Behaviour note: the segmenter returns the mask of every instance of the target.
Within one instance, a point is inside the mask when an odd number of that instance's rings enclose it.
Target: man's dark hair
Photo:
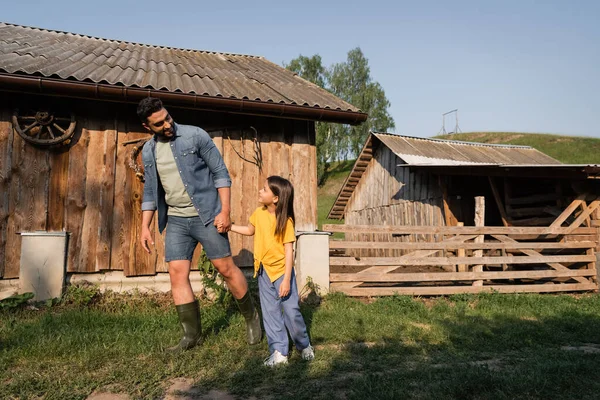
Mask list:
[[[159,98],[148,97],[141,100],[138,105],[137,110],[137,114],[140,119],[142,123],[146,123],[149,116],[156,112],[161,110],[163,107],[162,101]]]

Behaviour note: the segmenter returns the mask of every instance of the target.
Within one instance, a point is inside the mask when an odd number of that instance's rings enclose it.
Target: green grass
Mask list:
[[[328,296],[317,306],[302,305],[317,358],[311,363],[302,362],[297,352],[292,353],[288,367],[266,369],[260,364],[267,354],[266,341],[253,348],[246,346],[243,318],[231,307],[202,302],[203,329],[206,339],[203,346],[177,356],[166,354],[163,348],[176,342],[181,332],[168,297],[135,295],[97,297],[87,305],[73,303],[34,310],[0,310],[0,399],[83,399],[95,391],[110,391],[130,394],[131,398],[162,398],[173,378],[192,378],[194,388],[200,395],[216,389],[240,398],[333,399],[595,399],[600,390],[600,296],[593,294],[576,296],[560,295],[508,295],[498,294],[464,295],[426,299],[395,296],[364,302],[335,294]]]

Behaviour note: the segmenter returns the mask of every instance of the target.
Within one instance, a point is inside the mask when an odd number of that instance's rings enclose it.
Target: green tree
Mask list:
[[[316,133],[317,171],[317,179],[320,186],[325,182],[330,163],[335,158],[338,151],[335,141],[331,139],[331,133],[334,124],[321,122],[317,122],[315,127]],[[300,55],[298,58],[294,59],[285,67],[289,70],[294,72],[303,78],[323,88],[327,88],[327,70],[323,67],[321,58],[318,54],[311,57]]]
[[[316,123],[317,171],[319,184],[323,184],[327,178],[330,162],[340,160],[347,160],[349,156],[356,157],[362,148],[370,130],[384,132],[395,127],[393,119],[389,114],[388,109],[390,105],[380,84],[373,81],[370,75],[370,68],[367,60],[359,47],[348,52],[347,61],[334,64],[329,68],[325,68],[319,55],[308,57],[301,55],[284,66],[307,80],[329,91],[358,108],[369,115],[366,123],[356,126],[328,123]]]
[[[354,158],[358,155],[363,146],[370,131],[387,132],[395,127],[394,121],[388,111],[390,103],[386,97],[384,90],[378,82],[374,82],[371,77],[368,61],[359,47],[348,52],[347,61],[332,65],[328,78],[330,89],[332,93],[368,114],[368,119],[361,125],[344,127],[343,132],[347,134],[347,139],[340,144],[346,147],[338,152],[345,160],[350,153]]]

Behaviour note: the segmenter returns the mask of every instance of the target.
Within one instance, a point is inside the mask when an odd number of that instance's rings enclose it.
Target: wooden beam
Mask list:
[[[450,208],[448,203],[448,199],[447,186],[442,176],[438,176],[438,183],[442,191],[443,206],[445,222],[446,226],[456,226],[458,221],[454,214],[452,212]]]
[[[480,227],[485,226],[485,197],[481,196],[477,196],[475,199],[475,216],[474,218],[475,226]],[[483,272],[483,265],[478,264],[472,267],[473,272]],[[484,255],[482,250],[475,250],[473,254],[475,258],[480,258]],[[484,243],[484,235],[480,235],[475,238],[474,243]],[[483,286],[483,280],[477,280],[473,282],[473,286]]]
[[[507,200],[507,205],[519,205],[539,203],[541,202],[556,201],[557,196],[553,193],[549,194],[540,194],[528,196],[520,197],[514,197]]]
[[[487,280],[510,279],[538,279],[562,277],[582,277],[595,276],[597,272],[595,269],[578,269],[574,270],[540,270],[518,271],[453,272],[423,273],[370,273],[366,274],[356,273],[330,273],[330,282],[428,282],[451,281]]]
[[[330,249],[390,249],[413,250],[452,250],[460,248],[468,250],[485,249],[505,249],[509,250],[528,249],[584,249],[596,247],[596,242],[592,241],[572,242],[561,243],[557,242],[526,242],[522,243],[517,241],[511,242],[492,242],[488,241],[483,243],[456,243],[440,242],[436,243],[392,242],[370,242],[331,240],[329,245]]]
[[[510,207],[507,209],[507,213],[512,217],[517,218],[529,217],[534,216],[539,216],[549,214],[553,215],[556,217],[560,215],[561,211],[560,209],[557,214],[547,212],[553,207],[547,206],[541,206],[539,207],[514,208]],[[553,208],[556,210],[556,207]]]
[[[597,234],[596,228],[589,227],[579,227],[570,232],[568,228],[559,228],[551,229],[548,227],[492,227],[493,226],[479,227],[468,226],[464,227],[426,226],[388,226],[329,224],[323,224],[323,231],[349,233],[378,233],[413,234],[434,234],[457,235],[491,235],[495,234],[508,235],[562,235],[571,233],[576,234]]]
[[[556,262],[551,262],[547,264],[553,268],[557,270],[568,270],[568,268],[563,265]],[[493,237],[499,240],[506,242],[512,243],[516,242],[515,240],[506,236],[498,235],[493,235]],[[525,254],[529,256],[536,257],[542,256],[540,253],[532,250],[522,250]],[[575,278],[581,283],[586,283],[589,281],[584,278]]]
[[[551,228],[555,229],[561,227],[562,225],[567,219],[581,204],[585,200],[586,196],[585,194],[581,194],[574,200],[571,203],[561,214],[550,226]]]
[[[596,210],[600,205],[600,200],[596,199],[590,203],[576,219],[568,228],[569,232],[579,227],[584,221],[588,219],[592,212]]]
[[[419,258],[423,258],[436,253],[440,250],[435,249],[433,250],[419,250],[403,255],[394,259],[401,260]],[[473,236],[456,236],[445,240],[444,242],[449,243],[458,243],[473,239]],[[380,272],[386,273],[392,271],[398,267],[395,266],[385,268],[382,272],[381,269],[376,269]],[[367,274],[373,271],[371,270],[377,267],[371,267],[359,272],[358,274]]]
[[[488,257],[418,257],[405,259],[397,257],[330,257],[330,265],[341,266],[403,266],[407,265],[416,266],[432,266],[453,265],[462,263],[470,265],[487,264],[495,265],[504,263],[509,264],[545,264],[567,262],[571,263],[580,262],[590,262],[595,261],[595,256],[584,255],[544,256],[510,256],[504,257],[500,256]]]
[[[510,225],[508,221],[509,219],[508,217],[497,187],[492,177],[488,177],[488,180],[490,184],[495,201],[501,216],[502,221],[504,226],[508,226]]]
[[[419,296],[440,295],[445,295],[465,293],[478,293],[487,292],[510,293],[532,293],[555,292],[594,291],[598,289],[598,285],[593,283],[581,284],[550,284],[516,285],[495,285],[475,287],[473,286],[419,287],[397,287],[375,288],[371,287],[344,289],[344,284],[331,283],[330,288],[330,292],[340,291],[349,296],[357,296],[361,297],[399,295],[415,295]]]

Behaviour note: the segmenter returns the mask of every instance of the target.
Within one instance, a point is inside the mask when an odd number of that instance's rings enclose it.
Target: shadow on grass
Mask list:
[[[68,310],[57,314],[51,309],[40,312],[2,313],[0,332],[4,346],[0,351],[0,398],[84,398],[97,388],[108,387],[130,394],[132,398],[162,398],[171,380],[178,377],[192,378],[194,390],[201,393],[217,389],[239,398],[338,399],[596,399],[600,389],[600,296],[577,299],[535,296],[486,295],[437,299],[430,304],[404,297],[390,297],[366,304],[338,296],[327,297],[321,305],[303,305],[302,310],[316,353],[315,361],[304,362],[297,351],[291,353],[289,365],[272,369],[261,366],[268,353],[266,340],[252,349],[246,345],[243,319],[234,307],[211,306],[202,310],[208,339],[203,346],[176,356],[163,354],[162,345],[178,338],[177,316],[158,308],[150,308],[140,313],[128,310],[113,314],[94,309]]]
[[[539,318],[501,315],[483,316],[470,314],[467,310],[456,318],[444,319],[442,315],[435,321],[415,322],[420,329],[426,332],[432,322],[438,324],[440,334],[438,340],[422,339],[411,324],[399,324],[398,335],[389,334],[377,335],[378,326],[372,326],[364,317],[346,318],[344,323],[353,327],[352,341],[339,344],[332,343],[325,338],[313,337],[313,343],[317,348],[316,359],[309,363],[303,361],[297,352],[291,356],[289,365],[275,368],[262,367],[262,356],[254,355],[245,359],[235,370],[224,368],[216,373],[217,379],[197,379],[195,388],[205,391],[217,387],[240,398],[349,399],[597,399],[600,392],[600,316],[589,312],[567,309]],[[303,310],[308,325],[317,309]],[[414,321],[423,320],[417,316]]]

